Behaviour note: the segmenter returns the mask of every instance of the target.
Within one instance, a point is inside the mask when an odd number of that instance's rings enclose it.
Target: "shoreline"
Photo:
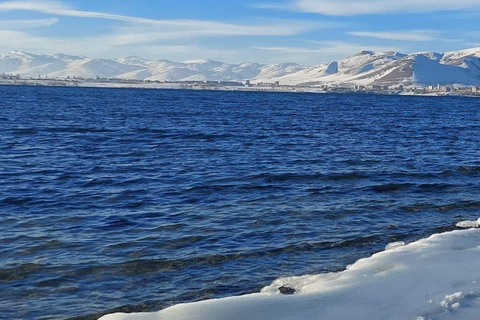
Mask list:
[[[200,86],[187,83],[143,83],[121,82],[82,81],[61,80],[14,79],[0,79],[0,86],[21,86],[44,87],[65,87],[115,89],[136,89],[169,90],[215,91],[248,92],[294,93],[335,94],[355,94],[378,95],[407,96],[432,97],[465,97],[480,98],[480,93],[436,92],[419,93],[414,91],[399,91],[347,90],[326,90],[322,88],[313,87],[293,86],[264,87],[258,86],[218,86],[210,85]]]
[[[458,228],[452,231],[437,233],[425,238],[409,243],[397,242],[387,245],[384,250],[358,260],[343,271],[320,274],[279,278],[259,292],[251,294],[174,305],[156,312],[113,313],[102,316],[97,320],[173,320],[177,319],[200,320],[206,319],[213,320],[239,319],[262,320],[301,320],[330,319],[347,320],[355,318],[360,320],[405,319],[427,320],[433,317],[440,319],[476,319],[480,305],[480,293],[477,280],[480,275],[476,260],[480,235],[478,226],[466,229]]]

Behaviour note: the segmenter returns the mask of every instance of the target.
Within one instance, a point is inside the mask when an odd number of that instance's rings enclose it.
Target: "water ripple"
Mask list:
[[[153,311],[171,304],[254,292],[278,277],[343,270],[345,266],[382,249],[390,242],[401,241],[408,242],[439,232],[450,230],[456,221],[478,218],[480,115],[477,100],[462,98],[383,97],[379,96],[289,94],[64,88],[0,87],[0,101],[10,107],[2,109],[0,140],[0,308],[5,319],[92,319],[113,311]]]

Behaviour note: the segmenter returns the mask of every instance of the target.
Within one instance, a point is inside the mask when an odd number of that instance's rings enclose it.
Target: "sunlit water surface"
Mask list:
[[[363,95],[330,95],[236,92],[14,87],[0,87],[0,319],[93,319],[114,309],[125,311],[153,311],[177,303],[255,292],[280,276],[311,274],[341,270],[359,258],[366,257],[395,241],[411,241],[449,229],[460,219],[478,219],[480,208],[480,100],[468,98],[433,98]]]

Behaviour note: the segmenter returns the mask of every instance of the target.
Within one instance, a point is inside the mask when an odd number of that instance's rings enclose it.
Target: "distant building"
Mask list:
[[[260,82],[255,85],[258,87],[278,87],[280,86],[280,82],[278,81],[274,82],[276,83],[268,83]]]
[[[475,93],[480,91],[480,88],[478,87],[472,87],[471,90],[472,92],[476,92]]]
[[[239,82],[231,81],[219,81],[217,84],[217,85],[222,86],[243,86],[243,83]]]
[[[451,92],[452,90],[453,89],[449,86],[442,86],[438,88],[438,91],[443,92]]]

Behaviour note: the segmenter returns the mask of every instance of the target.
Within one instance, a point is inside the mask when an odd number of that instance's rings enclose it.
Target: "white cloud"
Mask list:
[[[0,29],[12,30],[25,29],[43,27],[47,27],[55,24],[58,23],[58,19],[54,18],[50,18],[48,19],[42,19],[20,20],[0,20]]]
[[[355,54],[365,50],[382,52],[393,51],[404,51],[404,49],[400,47],[394,46],[396,47],[388,46],[375,46],[353,43],[338,41],[312,41],[312,43],[319,44],[320,46],[319,50],[325,53],[333,53],[346,55]]]
[[[474,48],[480,48],[480,42],[470,42],[472,43],[468,43],[469,47]]]
[[[15,30],[0,30],[0,41],[4,50],[16,50],[16,49],[34,52],[35,53],[57,53],[64,51],[60,49],[66,48],[70,49],[72,52],[77,49],[84,51],[88,47],[82,48],[86,41],[77,41],[80,39],[72,38],[51,38],[31,35],[27,32]],[[50,49],[56,50],[54,52]]]
[[[105,35],[94,37],[71,37],[67,38],[35,36],[23,31],[7,30],[0,30],[0,43],[2,43],[2,49],[7,51],[17,49],[29,52],[50,54],[61,53],[94,57],[123,57],[131,55],[137,55],[152,59],[168,59],[176,61],[181,61],[195,59],[215,59],[228,62],[236,62],[251,61],[267,63],[276,63],[288,61],[312,65],[331,60],[339,59],[366,49],[371,49],[381,51],[389,51],[393,48],[379,47],[371,47],[341,42],[329,42],[313,43],[313,48],[295,47],[263,47],[243,48],[223,48],[219,46],[206,46],[187,44],[167,44],[157,43],[151,44],[143,43],[136,45],[124,45],[118,42],[120,35],[109,37]],[[135,40],[128,38],[123,42],[129,44]]]
[[[242,62],[249,59],[247,54],[243,48],[224,48],[217,46],[207,46],[180,43],[176,44],[166,43],[162,42],[152,43],[148,40],[142,40],[135,43],[134,34],[123,37],[122,34],[109,36],[105,35],[90,37],[46,37],[33,35],[25,31],[13,30],[0,30],[0,43],[2,43],[2,51],[20,50],[28,52],[50,54],[63,53],[73,55],[80,55],[94,57],[102,57],[106,58],[123,57],[135,55],[151,59],[169,59],[175,61],[179,61],[197,59],[216,59],[229,62]],[[265,57],[260,56],[259,59],[266,61],[273,57],[269,55]]]
[[[320,49],[311,48],[303,47],[298,47],[278,46],[255,46],[250,48],[265,51],[271,51],[286,54],[311,53],[324,53],[324,51]]]
[[[283,56],[294,55],[300,55],[309,56],[310,60],[316,59],[317,62],[320,58],[324,61],[341,59],[365,50],[371,50],[380,52],[393,51],[403,51],[402,48],[397,47],[379,46],[370,46],[338,41],[328,41],[324,42],[312,41],[312,43],[318,45],[315,47],[299,47],[277,46],[260,46],[252,47],[252,49],[275,52]]]
[[[169,33],[168,38],[172,38],[175,36],[182,38],[190,36],[282,36],[296,35],[311,30],[321,28],[330,28],[338,26],[339,24],[331,23],[296,21],[291,21],[285,20],[272,23],[252,24],[245,25],[212,21],[179,19],[175,20],[159,20],[91,11],[76,10],[60,2],[54,1],[9,1],[5,2],[0,2],[0,11],[31,11],[62,16],[103,19],[129,22],[131,25],[157,27],[156,29],[151,28],[150,37],[160,32]]]
[[[12,30],[0,30],[0,42],[5,50],[12,50],[16,49],[25,50],[34,50],[35,52],[42,51],[47,47],[57,47],[61,45],[62,41],[57,39],[48,39],[50,38],[32,36],[27,33],[22,31]]]
[[[372,14],[415,13],[444,11],[448,10],[457,11],[474,8],[480,4],[480,0],[420,0],[422,1],[414,0],[293,0],[286,3],[290,9],[307,12],[323,14],[323,15],[340,16],[363,15]]]
[[[20,1],[6,1],[0,3],[0,11],[33,11],[64,16],[81,17],[98,18],[129,21],[137,21],[139,22],[147,19],[138,18],[91,11],[86,11],[76,10],[60,2],[54,1]]]
[[[220,27],[213,28],[208,22],[202,27],[193,25],[165,26],[161,28],[143,25],[130,24],[118,27],[111,33],[90,36],[62,37],[40,36],[16,29],[0,28],[0,42],[3,50],[12,50],[16,49],[40,53],[66,53],[75,55],[79,54],[95,56],[115,55],[120,56],[140,54],[144,52],[152,53],[153,47],[159,54],[165,52],[170,53],[175,49],[179,53],[184,53],[186,49],[193,53],[199,53],[198,49],[191,46],[191,41],[184,40],[197,37],[218,37],[254,35],[274,36],[284,34],[294,34],[305,27],[294,23],[290,25],[271,24],[270,27],[255,27],[237,30],[230,30]],[[216,50],[211,50],[210,53],[215,54]]]
[[[327,25],[297,21],[275,21],[265,25],[241,26],[239,25],[234,28],[227,26],[222,23],[190,21],[183,21],[183,24],[173,25],[167,25],[160,27],[145,25],[130,24],[126,26],[117,27],[115,33],[98,36],[117,45],[150,44],[161,41],[166,41],[183,40],[189,38],[222,37],[235,36],[264,36],[269,37],[292,36],[320,27],[320,26],[327,27]]]
[[[73,55],[108,58],[123,57],[135,55],[150,59],[168,59],[174,61],[183,61],[197,59],[214,59],[229,62],[242,62],[246,59],[246,54],[244,50],[240,48],[234,49],[227,49],[218,47],[195,45],[160,45],[118,46],[114,43],[115,39],[108,39],[101,37],[61,38],[51,38],[34,36],[22,31],[0,30],[0,43],[8,43],[2,46],[2,51],[21,50],[27,52],[49,54],[63,53]],[[265,57],[258,57],[268,62],[271,55]]]
[[[29,52],[50,54],[63,53],[75,55],[83,55],[95,57],[112,57],[117,56],[137,55],[142,52],[148,52],[150,55],[154,53],[162,54],[177,53],[188,51],[194,52],[198,48],[194,46],[176,45],[160,45],[152,47],[142,46],[132,46],[122,48],[122,45],[115,43],[116,37],[109,38],[105,36],[91,37],[67,37],[69,38],[35,36],[23,31],[13,30],[0,30],[0,40],[3,50],[21,50]]]
[[[410,30],[412,31],[392,32],[384,32],[362,31],[356,31],[348,32],[348,34],[355,36],[374,38],[381,39],[389,40],[412,41],[416,41],[420,42],[431,41],[437,39],[436,34],[437,36],[438,32],[429,30]]]
[[[455,34],[455,38],[451,38],[441,37],[448,32],[443,31],[431,30],[410,30],[408,31],[355,31],[347,32],[347,34],[354,36],[397,41],[425,42],[450,43],[458,43],[465,42],[465,39],[459,38]]]
[[[19,29],[13,29],[0,24],[0,41],[3,50],[12,50],[16,49],[38,53],[62,53],[100,57],[108,57],[134,55],[146,56],[150,58],[169,58],[176,60],[182,59],[209,58],[240,61],[246,59],[244,49],[239,45],[233,48],[225,48],[220,44],[215,48],[202,46],[197,42],[197,46],[193,45],[191,39],[234,37],[277,37],[298,35],[314,29],[336,28],[343,25],[333,22],[327,22],[269,19],[257,19],[248,23],[238,23],[198,20],[177,19],[173,20],[160,20],[148,19],[98,12],[77,10],[62,2],[56,1],[38,1],[8,1],[0,2],[0,12],[21,11],[32,11],[45,14],[54,15],[58,18],[65,17],[90,18],[110,20],[118,23],[109,24],[111,32],[87,36],[66,37],[44,36]],[[53,23],[59,21],[54,17],[55,21],[44,19],[43,24]]]
[[[255,4],[251,6],[255,8],[266,9],[272,9],[283,10],[287,10],[291,8],[291,6],[287,3],[258,3],[260,4]]]

